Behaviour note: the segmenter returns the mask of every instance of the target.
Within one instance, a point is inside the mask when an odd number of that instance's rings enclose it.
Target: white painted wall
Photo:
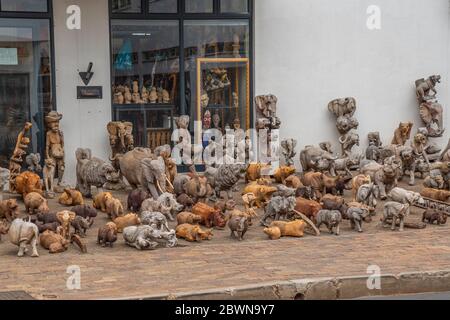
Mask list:
[[[93,155],[102,159],[107,159],[110,151],[106,125],[111,120],[110,71],[109,28],[108,0],[58,0],[53,2],[54,19],[56,82],[57,110],[63,114],[62,127],[65,138],[66,166],[65,181],[73,185],[76,181],[75,165],[76,166],[75,150],[80,147],[91,148]],[[94,63],[93,71],[95,73],[89,85],[103,86],[103,100],[77,100],[76,87],[83,84],[78,74],[79,71],[86,71],[90,61]],[[68,30],[66,26],[67,15],[66,10],[69,5],[79,5],[81,9],[81,30]]]
[[[334,142],[334,150],[339,152],[338,137],[334,119],[327,109],[328,102],[336,98],[354,96],[358,102],[356,116],[360,122],[359,132],[363,148],[367,143],[367,132],[380,130],[384,143],[390,143],[395,129],[401,121],[413,121],[415,125],[414,132],[421,123],[418,113],[418,105],[415,95],[414,80],[434,74],[442,74],[442,83],[438,87],[440,101],[446,109],[450,108],[449,0],[276,0],[256,0],[255,47],[256,94],[274,93],[279,99],[278,108],[282,123],[281,133],[283,138],[293,137],[299,140],[299,150],[305,145],[328,141]],[[382,10],[382,30],[370,31],[366,26],[368,5],[377,4]],[[446,112],[445,119],[447,130],[445,137],[434,141],[446,146],[450,130],[450,112]]]

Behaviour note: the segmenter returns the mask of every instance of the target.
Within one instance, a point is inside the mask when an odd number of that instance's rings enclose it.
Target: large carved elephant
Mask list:
[[[37,245],[39,234],[38,227],[34,224],[28,221],[28,222],[21,219],[15,219],[11,224],[8,235],[11,243],[19,247],[18,256],[21,257],[27,252],[27,246],[30,245],[32,249],[31,257],[38,257]]]
[[[168,178],[166,174],[166,171],[164,159],[161,157],[155,158],[157,159],[148,158],[141,160],[142,174],[141,178],[140,185],[147,189],[155,200],[162,194],[173,191],[173,187]]]
[[[142,148],[138,147],[124,154],[118,154],[114,157],[110,159],[113,162],[118,161],[121,174],[125,177],[128,182],[134,189],[141,185],[142,170],[141,161],[147,158],[151,158],[154,156],[151,150],[147,148]]]
[[[93,157],[90,149],[82,149],[80,148],[76,150],[77,167],[76,165],[77,185],[77,189],[82,193],[84,197],[91,197],[91,186],[102,188],[108,183],[113,184],[118,184],[120,181],[120,173],[110,164],[100,159]]]
[[[300,162],[302,166],[304,172],[311,171],[328,171],[335,176],[334,161],[337,160],[337,156],[334,156],[330,153],[317,147],[311,146],[306,146],[300,153]]]
[[[123,122],[117,121],[119,122],[108,122],[107,129],[109,134],[109,138],[112,151],[112,157],[114,157],[118,154],[122,154],[128,151],[133,150],[134,146],[134,139],[132,134],[133,128],[133,124],[130,122]]]

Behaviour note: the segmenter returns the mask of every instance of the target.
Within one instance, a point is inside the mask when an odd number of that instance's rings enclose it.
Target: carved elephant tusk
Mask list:
[[[161,191],[161,194],[165,193],[162,189],[158,180],[156,180],[156,184],[159,191],[160,193]]]
[[[166,177],[166,182],[168,183],[170,190],[173,190],[171,191],[173,194],[174,188],[174,187],[169,178]]]
[[[296,210],[294,210],[292,211],[308,224],[310,228],[311,227],[315,233],[316,236],[318,236],[320,235],[320,231],[313,222],[302,213]]]

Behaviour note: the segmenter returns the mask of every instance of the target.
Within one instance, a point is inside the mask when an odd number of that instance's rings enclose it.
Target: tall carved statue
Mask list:
[[[59,113],[55,111],[51,111],[45,118],[45,121],[47,129],[46,138],[45,159],[52,159],[55,166],[55,174],[57,178],[57,186],[61,186],[61,183],[64,175],[65,167],[64,137],[63,133],[60,129],[60,121],[63,116]]]
[[[328,109],[336,118],[336,127],[340,135],[339,142],[342,147],[342,153],[341,158],[350,157],[352,150],[353,146],[359,145],[359,136],[354,130],[358,128],[359,124],[358,120],[354,116],[356,109],[356,99],[352,97],[346,97],[333,100],[328,104]]]
[[[420,104],[419,110],[420,116],[422,120],[425,124],[428,131],[428,137],[441,137],[445,130],[443,127],[443,109],[442,105],[438,102],[437,97],[437,92],[436,88],[437,84],[441,82],[441,75],[433,75],[426,79],[420,79],[415,82],[416,88],[416,95],[418,100]]]
[[[277,106],[278,98],[274,95],[271,94],[267,95],[263,95],[255,97],[256,113],[256,124],[255,126],[258,131],[258,135],[260,138],[261,130],[267,130],[267,146],[260,145],[260,150],[267,149],[267,157],[272,157],[272,155],[276,155],[278,151],[273,149],[272,141],[276,141],[279,137],[279,133],[277,132],[281,125],[281,121],[277,115]],[[264,139],[259,139],[260,144],[264,142]],[[273,167],[277,164],[272,163]]]
[[[31,140],[28,136],[32,127],[32,123],[26,121],[24,128],[18,135],[16,145],[13,153],[10,159],[9,168],[10,171],[9,190],[11,193],[15,193],[17,191],[15,182],[17,178],[20,174],[23,163],[24,157],[27,152],[28,146]]]

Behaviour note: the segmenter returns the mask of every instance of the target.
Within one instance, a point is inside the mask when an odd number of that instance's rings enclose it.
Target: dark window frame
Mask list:
[[[51,61],[51,79],[52,99],[51,110],[57,110],[56,82],[55,69],[55,55],[54,32],[53,3],[53,0],[47,0],[47,12],[24,12],[0,11],[0,18],[17,19],[35,19],[48,20],[49,24],[50,45]],[[37,145],[44,146],[45,144],[45,130],[40,132],[38,139],[39,140]],[[43,155],[44,150],[36,150],[42,154]]]
[[[109,8],[110,56],[111,61],[110,66],[111,85],[110,86],[110,96],[112,97],[113,70],[112,36],[112,20],[177,20],[179,23],[179,48],[180,56],[179,65],[183,67],[185,63],[184,50],[184,22],[187,20],[247,20],[249,25],[249,52],[248,54],[250,66],[250,120],[251,128],[253,127],[254,113],[254,87],[255,83],[254,78],[255,74],[254,67],[255,55],[254,51],[255,43],[254,30],[255,32],[254,17],[254,0],[248,0],[248,13],[220,13],[220,0],[213,0],[213,13],[185,13],[185,5],[184,0],[178,0],[178,13],[148,13],[148,0],[141,0],[141,13],[114,13],[112,10],[112,0],[108,1]],[[180,99],[178,107],[181,115],[186,114],[186,103],[184,98],[185,92],[185,71],[180,69],[179,80],[179,95]],[[112,101],[111,104],[112,120],[115,120],[115,111]]]

